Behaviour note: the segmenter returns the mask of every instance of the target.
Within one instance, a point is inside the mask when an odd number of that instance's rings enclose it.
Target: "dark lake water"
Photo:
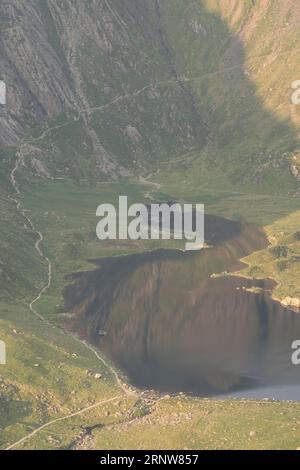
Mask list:
[[[275,284],[268,280],[251,280],[229,275],[215,277],[210,275],[236,270],[241,267],[240,258],[267,245],[262,230],[208,215],[206,219],[205,239],[213,247],[194,253],[165,250],[116,258],[97,260],[95,270],[71,275],[72,283],[65,288],[65,308],[72,313],[72,319],[64,326],[97,347],[121,369],[125,372],[133,384],[140,387],[172,392],[186,391],[200,395],[249,394],[254,397],[257,390],[263,387],[270,391],[274,387],[286,387],[295,391],[300,383],[300,368],[291,363],[291,344],[296,339],[300,339],[300,314],[289,310],[272,300],[270,294]]]

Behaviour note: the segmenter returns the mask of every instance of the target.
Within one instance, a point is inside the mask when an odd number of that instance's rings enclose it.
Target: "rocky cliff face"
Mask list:
[[[35,125],[43,123],[51,127],[51,122],[59,116],[63,122],[80,120],[83,143],[95,158],[94,164],[102,170],[115,169],[114,160],[125,159],[124,166],[138,158],[146,159],[162,151],[166,152],[179,146],[182,150],[195,144],[199,130],[194,122],[198,116],[189,93],[182,87],[172,82],[174,71],[170,69],[160,45],[160,31],[155,2],[138,2],[130,0],[112,3],[100,0],[87,1],[69,0],[62,2],[50,0],[31,0],[27,2],[14,0],[1,2],[1,72],[8,89],[8,102],[6,107],[1,109],[0,142],[2,146],[17,143],[21,137]],[[162,91],[156,85],[158,81],[167,82]],[[65,153],[63,148],[53,140],[58,152]],[[171,88],[167,83],[171,79]]]
[[[6,108],[1,110],[1,144],[15,143],[24,132],[33,122],[44,119],[50,119],[62,113],[69,107],[74,106],[75,100],[60,57],[52,45],[52,39],[46,25],[47,19],[43,16],[41,7],[42,3],[47,4],[47,2],[31,1],[25,2],[17,0],[1,2],[1,65],[1,73],[7,84],[8,100]]]
[[[288,159],[297,146],[297,129],[300,123],[298,110],[290,106],[290,84],[295,78],[296,51],[289,46],[299,40],[298,27],[300,15],[297,1],[279,2],[228,0],[179,1],[161,0],[27,0],[2,0],[0,4],[0,72],[8,87],[8,104],[0,109],[0,146],[15,144],[27,133],[43,137],[34,144],[43,152],[44,164],[52,175],[69,173],[74,177],[92,177],[97,171],[115,176],[151,168],[163,160],[169,160],[190,151],[196,151],[200,159],[208,158],[209,164],[223,165],[233,179],[240,179],[239,167],[252,178],[261,179],[265,173],[288,167]]]

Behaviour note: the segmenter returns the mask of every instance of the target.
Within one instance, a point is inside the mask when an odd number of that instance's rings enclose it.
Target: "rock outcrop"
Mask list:
[[[0,79],[7,84],[7,104],[0,106],[0,147],[18,143],[26,134],[33,134],[34,146],[42,148],[47,169],[53,178],[67,176],[77,180],[124,176],[154,168],[160,163],[192,152],[211,169],[220,168],[234,183],[246,179],[260,183],[270,171],[290,178],[290,156],[296,147],[297,130],[300,125],[297,109],[291,109],[289,97],[284,95],[295,78],[295,53],[285,45],[295,43],[300,14],[298,1],[281,2],[275,15],[270,2],[253,2],[252,6],[241,0],[227,0],[223,2],[196,2],[189,0],[182,2],[151,0],[3,0],[0,4]],[[263,20],[273,25],[266,34],[262,26]],[[292,173],[299,180],[298,168],[292,166]],[[280,119],[273,110],[280,109]],[[257,50],[265,50],[265,54],[258,54]]]
[[[300,299],[298,298],[293,298],[289,296],[286,296],[281,302],[281,304],[285,307],[291,308],[294,309],[299,309],[300,311]]]

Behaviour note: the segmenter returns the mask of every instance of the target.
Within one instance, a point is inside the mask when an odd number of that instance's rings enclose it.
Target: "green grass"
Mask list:
[[[76,51],[77,67],[87,100],[91,106],[107,104],[107,108],[95,111],[90,117],[89,123],[116,164],[128,168],[133,175],[153,173],[150,179],[161,184],[161,189],[153,192],[154,199],[206,203],[206,212],[265,226],[272,246],[245,259],[249,265],[242,274],[274,278],[279,283],[273,294],[278,298],[299,296],[299,240],[294,236],[299,230],[300,217],[299,182],[290,175],[289,166],[294,155],[294,164],[299,164],[297,130],[300,124],[299,108],[290,108],[291,87],[298,61],[299,28],[291,27],[292,16],[278,14],[280,1],[273,0],[263,12],[260,2],[255,2],[256,26],[251,30],[252,1],[248,0],[230,14],[225,2],[189,0],[164,0],[161,9],[161,23],[169,57],[163,51],[157,28],[158,18],[151,7],[138,26],[126,12],[128,4],[119,1],[117,9],[125,8],[130,44],[114,44],[111,56],[85,38]],[[83,119],[77,120],[73,110],[40,125],[36,122],[25,139],[35,146],[38,156],[52,175],[65,180],[47,181],[36,178],[28,172],[19,172],[17,176],[22,192],[20,202],[44,236],[42,248],[53,264],[53,283],[35,308],[54,324],[52,328],[34,317],[26,306],[47,282],[47,267],[34,248],[35,238],[8,196],[13,195],[8,179],[15,157],[15,148],[0,152],[0,321],[1,339],[7,344],[8,364],[0,368],[0,448],[6,446],[51,419],[65,416],[94,402],[121,393],[110,373],[84,346],[62,333],[57,324],[62,304],[62,288],[66,282],[65,275],[80,269],[92,269],[87,259],[119,255],[165,247],[175,247],[179,244],[108,242],[101,242],[95,239],[96,209],[101,202],[117,203],[118,194],[127,194],[131,202],[143,202],[150,187],[138,184],[133,178],[112,183],[99,167],[98,152],[94,152]],[[245,448],[273,448],[296,449],[299,445],[300,404],[233,401],[217,402],[181,397],[168,398],[151,406],[124,396],[120,403],[102,406],[85,415],[54,424],[24,444],[24,448],[67,448],[73,440],[79,445],[80,425],[100,425],[83,444],[92,448]],[[41,0],[40,10],[48,38],[58,56],[68,80],[71,76],[56,19]],[[135,143],[124,131],[128,125],[135,126],[143,137]],[[230,54],[235,34],[243,29],[244,44],[238,42],[234,54]],[[47,133],[43,139],[33,141],[46,129],[61,124],[66,126]],[[103,379],[96,381],[85,370],[102,373]],[[174,79],[174,71],[186,80],[183,88]],[[202,26],[200,33],[195,33],[191,19]],[[4,31],[11,26],[6,17],[0,26]],[[32,155],[30,150],[24,159],[29,168]],[[114,102],[115,96],[130,94],[120,102]],[[149,27],[150,41],[144,37],[145,26]],[[224,68],[237,66],[233,75]],[[60,15],[68,15],[67,7],[62,7]],[[85,13],[90,14],[90,3],[86,2]],[[207,130],[211,142],[206,146]],[[145,85],[152,86],[137,94]],[[191,108],[191,95],[196,106]]]
[[[63,416],[101,400],[112,397],[121,393],[111,374],[103,364],[95,358],[94,354],[72,338],[62,334],[61,330],[54,326],[49,326],[35,317],[23,303],[8,304],[0,303],[1,318],[0,322],[1,338],[6,343],[7,365],[0,365],[0,424],[1,430],[0,447],[4,448],[10,443],[14,442],[45,422]],[[102,380],[96,380],[93,375],[100,372],[102,376]],[[86,376],[86,370],[92,371],[90,375]]]
[[[135,242],[125,241],[101,241],[97,239],[95,233],[97,221],[96,209],[100,203],[114,203],[117,207],[119,195],[128,195],[129,203],[138,202],[148,202],[145,197],[149,191],[149,186],[128,182],[102,183],[90,188],[84,188],[67,181],[46,181],[30,178],[21,183],[25,190],[22,196],[22,205],[28,209],[34,222],[44,235],[43,249],[53,264],[53,277],[51,289],[46,292],[39,304],[39,308],[42,313],[48,315],[54,315],[61,307],[62,300],[61,296],[62,288],[65,283],[65,276],[70,273],[82,269],[91,269],[92,265],[88,264],[88,259],[93,259],[105,256],[118,256],[162,247],[167,248],[182,247],[182,243],[177,241],[139,241]],[[161,189],[153,193],[153,197],[158,200],[176,200],[197,203],[205,203],[206,213],[212,213],[231,218],[254,223],[259,225],[276,220],[288,213],[300,208],[300,203],[298,199],[285,196],[280,196],[234,192],[229,190],[218,191],[213,185],[209,185],[203,173],[203,187],[191,186],[188,181],[183,180],[179,190],[176,173],[169,177],[161,174],[150,178],[161,182]],[[45,283],[45,272],[40,281]],[[26,176],[19,174],[20,181]]]
[[[166,164],[151,176],[151,180],[161,184],[161,193],[172,200],[180,200],[195,203],[204,203],[206,207],[206,212],[237,220],[241,220],[263,226],[267,225],[288,214],[300,210],[300,199],[292,194],[287,188],[284,189],[276,184],[272,184],[272,191],[268,188],[254,184],[241,186],[232,186],[220,168],[213,170],[204,161],[200,166],[193,153],[185,156],[185,160],[189,162],[188,167],[184,168],[184,163]]]
[[[183,449],[187,450],[224,449],[298,449],[300,441],[300,405],[296,404],[241,401],[234,402],[228,401],[216,401],[193,399],[182,397],[162,401],[153,407],[152,413],[129,426],[123,428],[123,433],[118,429],[104,429],[100,431],[95,431],[92,443],[94,448],[113,449],[133,448],[138,449]]]
[[[47,449],[68,448],[73,442],[73,448],[118,450],[139,449],[146,450],[153,449],[162,450],[166,449],[191,450],[240,450],[261,450],[265,449],[284,450],[296,450],[300,443],[300,404],[290,403],[246,401],[216,401],[201,399],[197,399],[185,396],[168,398],[151,405],[144,416],[136,417],[135,410],[138,405],[136,400],[124,398],[109,406],[105,405],[79,418],[73,418],[63,423],[54,424],[19,448],[36,449]],[[82,426],[98,426],[92,432],[90,437],[83,439],[78,439]]]
[[[286,297],[296,298],[300,299],[300,287],[299,283],[300,275],[300,236],[299,232],[300,222],[300,210],[280,219],[265,228],[270,242],[270,246],[264,250],[256,252],[243,260],[249,266],[240,273],[251,277],[270,278],[275,280],[277,284],[273,293],[274,298],[282,300]]]
[[[18,301],[12,302],[7,299],[0,304],[1,316],[1,339],[7,343],[8,365],[1,367],[2,386],[1,392],[6,401],[4,411],[1,416],[2,423],[1,444],[3,448],[45,422],[68,414],[101,399],[124,393],[115,385],[111,375],[92,354],[81,345],[62,333],[56,325],[62,301],[62,288],[66,282],[65,275],[80,269],[91,269],[92,265],[87,263],[88,258],[124,254],[156,248],[155,242],[131,244],[116,242],[103,243],[95,239],[96,209],[99,204],[105,202],[117,203],[119,194],[127,194],[130,202],[145,201],[145,196],[149,191],[149,186],[131,182],[102,183],[92,187],[83,187],[67,181],[48,181],[37,179],[22,171],[17,176],[22,191],[20,199],[34,223],[45,236],[42,248],[53,264],[53,282],[51,288],[35,306],[42,315],[53,322],[53,329],[35,318],[25,305],[46,282],[46,266],[41,262],[39,278],[19,292]],[[298,436],[290,437],[280,444],[278,440],[276,428],[272,435],[268,434],[260,441],[248,437],[248,430],[241,436],[239,425],[249,416],[249,434],[255,423],[256,433],[267,415],[272,419],[279,407],[298,410],[298,405],[274,404],[233,403],[229,401],[223,404],[187,398],[178,426],[169,422],[182,399],[174,398],[166,405],[156,404],[146,416],[136,411],[136,405],[133,399],[124,398],[121,408],[110,403],[86,415],[57,423],[24,444],[23,448],[66,448],[77,439],[82,423],[88,425],[101,424],[101,429],[94,429],[92,441],[88,444],[93,448],[116,448],[116,431],[119,437],[119,447],[146,448],[186,447],[217,448],[268,446],[290,448],[297,445]],[[191,189],[188,183],[178,190],[178,185],[162,173],[150,179],[158,179],[163,186],[152,195],[159,200],[169,200],[173,198],[185,201],[198,202],[205,200],[208,212],[231,216],[241,210],[244,219],[260,223],[257,209],[264,199],[270,219],[277,219],[278,215],[289,211],[299,202],[291,198],[279,196],[242,194],[231,191],[217,193],[206,184],[201,191]],[[34,240],[31,236],[22,266],[22,278],[32,271],[32,260],[38,260],[33,248]],[[235,409],[233,421],[236,431],[229,433],[230,441],[225,440],[224,422],[232,410],[233,405]],[[215,417],[208,431],[204,431],[201,425],[201,417],[212,414],[214,409]],[[102,372],[103,378],[100,382],[86,375],[86,369]],[[18,228],[17,244],[30,235],[19,223]],[[282,425],[288,430],[292,427],[288,413]],[[16,245],[14,257],[17,268],[21,250]],[[11,218],[15,221],[15,208],[10,205]],[[139,418],[133,425],[128,425],[133,416]],[[263,436],[264,432],[262,427],[258,435]],[[296,219],[291,229],[298,225]],[[285,223],[278,226],[278,233]],[[254,207],[253,200],[259,205]],[[70,245],[76,248],[70,251]],[[161,434],[157,433],[158,426]]]

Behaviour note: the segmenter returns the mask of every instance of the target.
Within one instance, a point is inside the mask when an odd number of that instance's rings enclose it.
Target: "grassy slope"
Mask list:
[[[152,414],[129,426],[113,429],[105,429],[101,432],[97,431],[91,445],[97,448],[116,448],[120,449],[128,447],[142,449],[246,449],[296,449],[299,445],[300,434],[299,430],[300,416],[300,406],[293,404],[288,404],[240,401],[242,402],[198,400],[183,397],[160,402],[154,407]]]
[[[12,168],[12,160],[14,160],[14,153],[0,152],[0,199],[1,217],[2,221],[0,225],[0,282],[1,300],[12,301],[17,297],[25,297],[30,293],[38,289],[44,274],[45,267],[36,253],[34,247],[35,240],[24,218],[17,213],[15,202],[9,197],[16,197],[12,191],[8,176]]]
[[[167,398],[152,405],[141,409],[138,402],[133,403],[128,399],[124,398],[109,406],[105,405],[85,415],[84,419],[77,417],[63,423],[58,423],[51,426],[46,431],[27,443],[26,448],[32,449],[39,448],[53,449],[58,447],[65,448],[71,446],[75,449],[163,449],[203,450],[208,449],[286,449],[295,450],[299,447],[300,437],[299,425],[300,421],[300,405],[289,403],[243,401],[235,402],[192,399],[188,397],[181,396]],[[80,425],[95,427],[90,436],[79,437]]]
[[[6,342],[7,354],[7,366],[1,365],[0,400],[0,424],[1,428],[0,447],[4,448],[24,436],[43,423],[67,414],[101,400],[121,394],[110,373],[100,362],[95,360],[94,354],[71,338],[65,336],[55,327],[49,327],[34,317],[22,303],[12,304],[0,302],[1,314],[1,339]],[[104,375],[101,380],[97,380],[92,376],[86,376],[85,369]]]
[[[197,176],[205,170],[211,183],[219,175],[223,175],[220,186],[231,184],[236,188],[252,191],[255,183],[255,192],[287,193],[298,186],[293,178],[288,176],[287,160],[291,157],[298,144],[296,129],[292,124],[298,125],[299,110],[291,106],[291,84],[295,78],[296,56],[294,52],[299,41],[299,31],[295,28],[284,27],[285,16],[280,16],[274,6],[275,2],[269,2],[272,6],[262,13],[258,2],[254,7],[251,1],[241,2],[221,2],[207,0],[203,2],[203,6],[197,1],[191,1],[188,9],[183,2],[170,0],[162,3],[162,15],[165,34],[169,42],[179,75],[186,77],[197,99],[199,108],[205,117],[210,136],[210,143],[205,152],[201,152],[187,171],[188,177],[196,184]],[[231,18],[228,3],[239,5],[235,14]],[[265,31],[264,26],[276,22],[276,28]],[[276,32],[280,30],[282,41],[276,41]],[[191,18],[201,32],[196,35]],[[283,54],[287,54],[284,61],[286,72],[282,70]],[[168,12],[172,6],[174,15],[169,16]],[[264,24],[259,21],[262,15]],[[272,83],[275,89],[272,94]],[[291,43],[295,47],[287,47]],[[259,56],[257,50],[262,51]]]
[[[300,236],[299,232],[300,220],[300,210],[280,219],[265,228],[271,245],[267,249],[254,253],[243,260],[248,264],[248,267],[241,272],[245,275],[258,278],[259,277],[264,278],[268,277],[276,280],[277,284],[273,294],[275,298],[282,300],[286,297],[300,298],[300,287],[299,283],[300,275]]]
[[[139,403],[138,399],[125,397],[122,391],[115,385],[112,377],[92,354],[70,338],[62,335],[57,328],[48,328],[33,317],[24,304],[26,297],[20,295],[18,306],[3,301],[1,305],[1,339],[6,340],[8,351],[8,367],[2,366],[2,396],[8,397],[1,419],[2,425],[2,447],[20,438],[44,422],[63,416],[108,397],[123,395],[120,404],[113,403],[106,404],[87,414],[54,424],[20,446],[27,448],[66,448],[74,441],[76,447],[107,448],[136,448],[182,448],[268,448],[296,448],[300,439],[295,427],[299,405],[288,404],[240,402],[216,402],[174,397],[154,405],[149,415],[143,417],[148,406]],[[146,246],[119,246],[118,252],[113,244],[103,244],[91,237],[96,225],[95,209],[99,203],[108,200],[114,202],[119,193],[129,194],[131,200],[142,199],[148,187],[118,183],[101,185],[93,189],[82,188],[70,183],[41,181],[19,172],[18,179],[26,190],[22,195],[22,204],[28,209],[35,223],[45,235],[43,247],[53,264],[54,274],[52,287],[37,305],[38,311],[56,323],[58,306],[61,301],[61,287],[64,283],[64,275],[74,270],[87,267],[84,260],[91,256],[99,256],[150,248]],[[80,439],[81,425],[88,426],[95,424],[105,426],[93,431],[93,438]],[[85,369],[102,372],[105,378],[100,381],[86,376]],[[263,422],[268,418],[277,423],[272,432],[264,433]],[[279,441],[279,429],[285,429],[286,439]],[[162,188],[157,197],[173,196]],[[235,205],[227,201],[227,211],[235,211]],[[137,416],[142,418],[131,424],[127,424]],[[75,252],[67,248],[70,244],[75,246]],[[215,212],[223,213],[222,204]],[[204,421],[210,425],[205,428],[200,424]],[[250,433],[254,429],[256,436],[250,438]],[[284,205],[280,210],[284,213],[286,209]],[[78,357],[71,357],[74,351]],[[233,417],[227,426],[229,416]],[[251,207],[249,201],[245,206]]]

